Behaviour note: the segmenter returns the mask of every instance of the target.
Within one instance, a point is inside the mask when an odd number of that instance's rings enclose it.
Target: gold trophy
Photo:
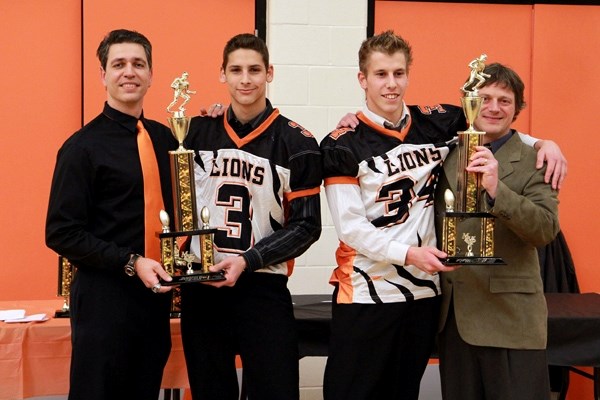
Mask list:
[[[471,73],[468,80],[461,89],[465,93],[461,99],[462,107],[469,126],[467,130],[458,132],[457,189],[458,200],[448,188],[444,194],[446,209],[443,220],[442,249],[448,256],[444,263],[448,265],[502,265],[506,263],[500,258],[494,256],[494,231],[495,217],[488,213],[482,211],[482,189],[480,179],[480,174],[465,171],[471,156],[476,150],[474,146],[481,146],[485,132],[476,130],[473,124],[479,114],[483,100],[478,94],[478,90],[485,82],[489,75],[484,73],[486,53],[470,62]]]
[[[167,112],[173,114],[168,120],[172,133],[179,143],[179,148],[174,151],[169,151],[175,217],[174,222],[175,230],[170,232],[170,218],[167,212],[162,210],[159,216],[162,226],[162,232],[158,234],[161,242],[161,261],[166,271],[174,279],[170,282],[162,281],[161,285],[176,285],[190,282],[219,281],[225,279],[223,272],[210,272],[209,267],[214,264],[213,245],[213,235],[216,229],[210,229],[208,209],[204,207],[202,211],[203,216],[201,229],[197,229],[198,225],[194,176],[194,152],[184,148],[183,143],[188,133],[191,118],[184,115],[185,110],[184,106],[189,102],[191,94],[196,92],[189,90],[188,73],[184,72],[181,76],[176,78],[171,85],[174,90],[174,98],[167,108]],[[199,256],[185,250],[186,240],[179,240],[193,236],[200,236],[201,252]],[[180,98],[184,99],[176,111],[170,109],[176,105]],[[174,297],[173,306],[177,302]]]
[[[55,318],[70,318],[70,307],[69,300],[71,289],[71,285],[75,272],[75,267],[71,264],[67,258],[59,255],[58,258],[58,296],[63,298],[63,304],[62,309],[55,311]]]

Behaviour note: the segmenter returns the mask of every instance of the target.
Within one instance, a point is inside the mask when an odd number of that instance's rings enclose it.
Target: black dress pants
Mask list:
[[[240,354],[248,398],[252,400],[297,400],[299,396],[298,340],[291,298],[287,285],[287,276],[265,273],[243,273],[234,287],[216,288],[201,284],[190,284],[182,286],[182,303],[181,326],[183,344],[193,400],[237,400],[239,396],[235,360],[236,354]]]
[[[72,284],[71,302],[72,356],[71,362],[69,400],[156,400],[159,395],[163,371],[170,352],[171,343],[169,314],[170,306],[170,294],[154,294],[143,285],[139,278],[126,276],[122,271],[111,273],[104,271],[91,271],[79,269]]]

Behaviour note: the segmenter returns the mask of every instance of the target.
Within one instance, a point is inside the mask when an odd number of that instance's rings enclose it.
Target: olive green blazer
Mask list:
[[[536,170],[536,151],[522,143],[518,135],[514,134],[494,155],[499,164],[499,182],[497,194],[493,207],[489,206],[486,194],[483,202],[487,212],[495,215],[495,256],[502,257],[507,265],[484,265],[464,266],[453,272],[442,273],[440,277],[442,289],[442,306],[440,320],[440,332],[444,326],[452,302],[461,339],[472,345],[519,349],[545,349],[547,339],[547,311],[536,248],[551,241],[559,231],[557,192],[544,182],[544,169]],[[448,187],[456,194],[457,152],[455,148],[449,155],[445,163],[436,192],[436,225],[438,232],[438,241],[441,247],[441,234],[442,215],[445,208],[443,192]]]

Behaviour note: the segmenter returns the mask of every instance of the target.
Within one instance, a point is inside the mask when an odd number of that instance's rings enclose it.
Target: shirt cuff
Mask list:
[[[404,266],[406,261],[406,257],[408,250],[410,246],[406,244],[392,241],[389,245],[387,251],[386,257],[391,263],[400,265]]]
[[[527,134],[521,133],[523,132],[518,132],[520,138],[523,143],[533,148],[534,146],[540,139],[534,137]]]
[[[493,209],[495,205],[495,197],[493,200],[487,193],[486,191],[485,196],[485,198],[489,209]]]
[[[249,272],[253,272],[261,268],[262,268],[262,258],[260,254],[256,249],[252,248],[246,252],[241,255],[245,260],[247,265],[245,270]]]

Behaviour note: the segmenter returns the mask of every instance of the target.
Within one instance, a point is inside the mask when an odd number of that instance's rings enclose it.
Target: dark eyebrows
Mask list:
[[[128,59],[125,57],[118,57],[120,58],[115,58],[108,61],[109,64],[113,64],[116,62],[126,62]],[[140,63],[140,62],[146,65],[148,64],[146,60],[143,58],[139,57],[135,57],[132,61],[134,63]]]
[[[257,69],[255,68],[263,69],[264,67],[264,65],[259,63],[260,64],[256,64],[250,65],[247,67],[250,69]],[[234,64],[229,64],[227,67],[227,69],[239,69],[244,68],[240,65]]]

